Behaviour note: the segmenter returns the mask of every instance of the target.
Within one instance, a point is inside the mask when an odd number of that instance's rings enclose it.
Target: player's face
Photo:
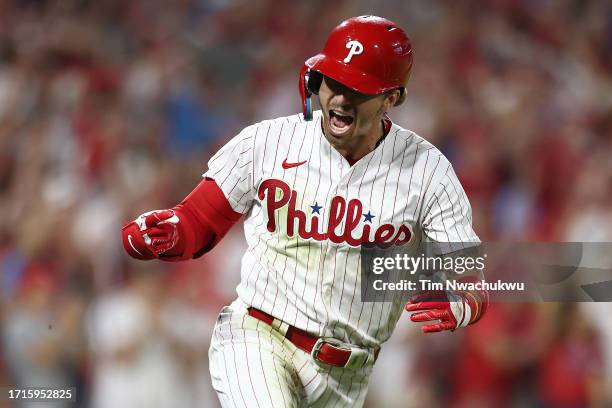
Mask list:
[[[342,153],[351,153],[361,150],[364,144],[375,144],[382,135],[381,119],[383,114],[394,104],[398,97],[395,93],[378,95],[366,95],[357,92],[328,77],[324,77],[319,90],[319,99],[324,119],[324,126],[325,134],[330,143]]]

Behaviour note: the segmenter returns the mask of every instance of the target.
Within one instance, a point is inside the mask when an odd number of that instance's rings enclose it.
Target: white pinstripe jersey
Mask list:
[[[403,309],[406,299],[397,299],[393,302],[361,302],[361,242],[372,242],[409,245],[423,241],[452,242],[478,242],[471,225],[471,207],[450,163],[439,150],[413,132],[393,124],[388,134],[376,148],[352,166],[326,140],[321,127],[322,113],[316,110],[312,121],[306,121],[299,115],[264,121],[246,128],[210,159],[205,177],[214,178],[234,210],[245,215],[244,227],[248,248],[242,260],[241,279],[237,292],[242,301],[292,325],[320,336],[330,336],[362,346],[378,345],[388,339]]]

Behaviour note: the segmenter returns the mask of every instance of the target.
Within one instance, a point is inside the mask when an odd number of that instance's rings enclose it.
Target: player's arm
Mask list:
[[[223,237],[235,222],[244,214],[248,212],[255,197],[253,185],[255,166],[255,153],[258,125],[254,125],[246,128],[220,149],[208,162],[208,171],[203,175],[204,179],[180,204],[170,209],[144,213],[135,220],[125,225],[122,231],[124,248],[133,258],[145,260],[155,258],[168,261],[178,261],[196,258],[212,249]]]
[[[441,252],[449,256],[457,257],[466,256],[476,257],[479,253],[476,249],[480,242],[472,227],[471,207],[466,195],[450,164],[440,179],[432,194],[426,202],[422,225],[424,240],[430,244],[446,250]],[[413,313],[410,317],[412,321],[429,323],[421,327],[424,333],[452,330],[470,325],[481,319],[487,309],[489,301],[488,293],[484,290],[476,290],[456,291],[428,291],[418,293],[411,298],[406,306],[406,310]],[[484,279],[483,270],[474,268],[444,279],[451,279],[461,282],[470,282],[477,283]]]
[[[170,209],[153,211],[142,214],[135,220],[126,224],[122,230],[123,245],[127,253],[134,258],[142,260],[158,259],[169,261],[178,261],[196,258],[211,250],[223,237],[235,222],[240,218],[241,214],[234,211],[221,189],[213,179],[205,178],[180,204]]]

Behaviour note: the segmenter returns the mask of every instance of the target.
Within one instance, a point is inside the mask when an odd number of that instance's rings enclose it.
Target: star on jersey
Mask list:
[[[373,218],[376,216],[372,215],[370,211],[367,212],[369,213],[363,214],[364,218],[364,222],[368,222],[371,223]]]
[[[314,202],[316,203],[312,206],[309,207],[312,209],[312,214],[317,213],[315,214],[320,214],[320,210],[323,208],[320,206],[319,207],[317,202]]]

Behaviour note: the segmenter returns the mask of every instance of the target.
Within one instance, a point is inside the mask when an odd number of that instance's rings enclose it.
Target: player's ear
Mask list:
[[[406,97],[406,88],[402,88],[404,87],[400,88],[397,90],[401,93],[400,94],[398,99],[393,106],[399,106],[405,101]]]
[[[387,93],[386,96],[384,103],[384,107],[385,111],[394,106],[398,106],[403,101],[402,97],[403,93],[401,89],[396,89]]]

